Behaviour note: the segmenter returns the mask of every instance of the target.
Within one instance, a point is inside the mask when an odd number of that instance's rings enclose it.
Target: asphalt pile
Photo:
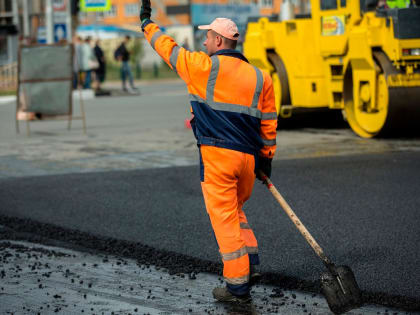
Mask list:
[[[0,240],[0,275],[2,284],[0,288],[0,312],[16,314],[42,314],[59,313],[92,314],[159,314],[163,311],[172,314],[269,314],[273,313],[292,314],[324,314],[326,305],[321,301],[322,307],[318,307],[308,296],[291,294],[277,288],[270,288],[258,285],[252,291],[255,300],[250,304],[242,305],[224,305],[213,300],[210,293],[211,287],[224,284],[222,278],[207,274],[186,274],[169,275],[166,269],[147,265],[138,265],[134,260],[105,255],[93,255],[60,248],[56,250],[46,246],[27,242]]]
[[[170,275],[179,274],[196,274],[200,272],[204,272],[220,274],[222,269],[222,264],[202,260],[173,252],[156,249],[138,242],[136,243],[127,241],[101,237],[78,231],[66,229],[48,224],[37,222],[31,220],[14,218],[0,216],[0,225],[7,227],[0,231],[0,238],[14,240],[23,240],[33,242],[37,242],[48,245],[62,245],[83,251],[87,249],[102,253],[128,258],[135,259],[139,265],[154,266],[167,269]]]
[[[97,236],[31,220],[0,216],[0,239],[32,242],[52,246],[58,246],[80,251],[105,255],[101,262],[107,263],[109,259],[106,255],[110,255],[121,258],[114,264],[119,267],[126,265],[125,259],[133,259],[136,263],[140,272],[152,267],[164,271],[169,275],[182,279],[195,280],[200,273],[205,273],[221,275],[222,271],[222,264],[199,259],[169,251],[159,250],[137,242],[132,242]],[[286,295],[283,290],[296,289],[312,293],[313,298],[319,295],[319,284],[283,276],[280,274],[264,273],[261,285],[268,285],[279,286],[270,292],[265,292],[267,288],[263,288],[264,292],[258,304],[253,305],[254,310],[272,313],[279,312],[283,306],[293,306],[305,313],[319,314],[313,311],[319,305],[296,302],[296,295]],[[71,268],[59,266],[60,271],[66,279],[70,277],[71,284],[77,284],[91,288],[92,283],[85,279],[80,279],[76,276],[71,277]],[[408,311],[414,311],[415,304],[411,304],[403,297],[395,297],[391,302],[398,306],[405,305]],[[35,262],[28,267],[34,270],[38,268],[44,269],[40,279],[50,278],[52,271],[48,271],[49,267]],[[8,247],[17,250],[17,255],[29,255],[24,248],[6,242],[1,245],[0,250],[4,250]],[[59,257],[67,254],[54,251],[41,251],[31,256],[37,255],[51,257]],[[370,296],[364,293],[366,303],[371,303],[381,298],[388,302],[391,299],[387,296]],[[1,257],[0,261],[9,259],[11,255],[4,251]],[[58,291],[51,295],[57,300],[63,299]],[[214,314],[218,310],[209,306],[205,311]],[[146,296],[146,300],[155,300],[155,296],[150,292]],[[16,266],[14,271],[19,278],[20,266]],[[6,270],[0,270],[0,277],[6,276]],[[38,288],[42,289],[43,285],[40,280]],[[219,277],[220,285],[224,284],[220,276]],[[191,294],[187,294],[184,298],[190,298]],[[140,289],[143,289],[141,282],[139,282]],[[212,290],[208,287],[207,294]],[[82,298],[86,298],[85,292]],[[243,313],[244,309],[238,312]]]
[[[45,223],[36,222],[32,220],[15,218],[0,216],[0,224],[7,227],[7,239],[23,240],[31,242],[37,242],[48,245],[58,245],[80,250],[92,250],[100,253],[104,253],[121,257],[135,259],[139,265],[154,266],[158,268],[165,268],[170,275],[174,275],[194,277],[198,273],[203,272],[222,275],[222,264],[204,260],[181,254],[151,247],[138,242],[137,243],[121,240],[96,236],[83,232],[71,230]],[[264,273],[260,282],[261,284],[274,285],[281,285],[283,288],[291,290],[302,290],[316,293],[320,293],[320,287],[319,283],[306,281],[273,273]],[[0,236],[6,237],[5,232],[0,231]]]

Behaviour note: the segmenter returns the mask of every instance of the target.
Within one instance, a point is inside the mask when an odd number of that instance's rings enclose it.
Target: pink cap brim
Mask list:
[[[209,25],[202,25],[198,26],[198,29],[203,30],[211,30],[224,37],[228,39],[234,40],[238,40],[239,35],[236,24],[231,20],[230,19],[222,18],[217,18]]]

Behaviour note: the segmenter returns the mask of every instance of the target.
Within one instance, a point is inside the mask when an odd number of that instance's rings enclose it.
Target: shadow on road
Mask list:
[[[349,128],[348,124],[344,120],[342,115],[341,110],[317,109],[296,109],[293,114],[290,118],[279,118],[278,123],[278,130],[296,130],[308,128],[321,129],[342,129]]]

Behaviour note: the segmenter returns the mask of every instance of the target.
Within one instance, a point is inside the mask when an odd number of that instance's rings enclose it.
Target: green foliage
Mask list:
[[[143,47],[142,43],[142,39],[137,38],[133,38],[130,43],[129,47],[128,48],[131,53],[130,58],[130,63],[134,65],[140,62],[144,55]]]
[[[162,62],[157,66],[157,76],[153,68],[141,69],[141,76],[139,79],[136,74],[137,70],[133,65],[131,69],[135,79],[146,80],[156,79],[171,78],[176,78],[178,77],[174,71],[170,69],[170,67],[166,63]],[[121,80],[120,64],[111,63],[107,63],[107,68],[106,81],[116,81]]]
[[[16,95],[17,91],[16,93],[16,90],[0,90],[0,96],[9,96]]]

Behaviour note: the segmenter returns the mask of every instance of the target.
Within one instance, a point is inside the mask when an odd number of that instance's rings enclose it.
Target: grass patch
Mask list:
[[[0,90],[0,96],[11,96],[16,95],[16,90]]]
[[[176,78],[178,77],[174,71],[170,69],[166,63],[161,63],[161,64],[151,69],[143,69],[137,68],[131,64],[131,69],[134,79],[137,80],[142,79],[147,80],[169,78]],[[107,64],[106,75],[106,80],[112,81],[116,81],[121,80],[121,75],[120,66],[115,64]]]

